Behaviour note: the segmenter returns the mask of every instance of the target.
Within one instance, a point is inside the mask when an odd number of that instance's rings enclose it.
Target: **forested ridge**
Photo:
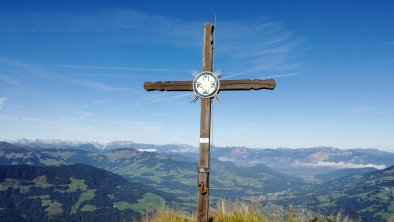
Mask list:
[[[171,202],[172,196],[166,193],[161,192],[143,184],[130,182],[122,177],[107,171],[83,164],[72,164],[74,165],[52,166],[10,165],[0,165],[0,221],[48,221],[118,221],[122,219],[130,220],[137,218],[144,212],[149,211],[149,207],[143,207],[147,198],[154,204],[159,205],[165,201]]]

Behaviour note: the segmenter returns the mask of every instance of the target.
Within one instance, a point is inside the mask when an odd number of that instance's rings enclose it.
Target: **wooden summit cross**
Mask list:
[[[197,97],[201,98],[200,138],[199,157],[199,166],[197,170],[198,176],[198,199],[197,218],[199,222],[208,222],[208,217],[209,201],[208,197],[209,191],[209,178],[210,156],[210,144],[211,108],[212,98],[222,91],[237,90],[253,90],[266,89],[273,90],[276,85],[275,81],[271,79],[267,80],[219,80],[220,76],[216,73],[212,73],[213,65],[213,32],[214,28],[211,23],[206,23],[204,27],[204,38],[202,64],[202,71],[200,74],[196,75],[194,81],[182,81],[148,82],[144,82],[144,90],[151,91],[157,90],[162,91],[194,91]]]

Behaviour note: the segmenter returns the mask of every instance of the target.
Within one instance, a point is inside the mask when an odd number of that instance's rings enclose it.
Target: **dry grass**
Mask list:
[[[285,220],[282,218],[277,218],[267,217],[261,214],[258,204],[247,204],[239,202],[234,202],[220,201],[215,209],[210,209],[210,213],[209,217],[211,222],[286,222],[297,222],[293,218],[289,218]],[[180,211],[164,207],[151,215],[147,215],[143,218],[141,222],[196,222],[196,216],[185,213]]]
[[[216,209],[211,210],[212,221],[217,222],[242,222],[246,221],[251,222],[268,222],[268,219],[261,214],[259,208],[258,204],[247,204],[239,202],[235,202],[219,201],[217,205]]]
[[[216,208],[210,209],[209,218],[209,222],[353,222],[347,217],[342,217],[341,213],[327,217],[322,217],[313,213],[311,214],[303,210],[299,211],[290,206],[284,211],[280,213],[276,212],[273,212],[266,214],[261,213],[260,207],[258,204],[254,204],[238,202],[231,202],[222,200],[217,202]],[[161,209],[149,215],[144,216],[141,222],[196,222],[196,216],[177,210],[163,206]]]
[[[151,215],[147,215],[143,217],[141,222],[195,222],[196,218],[192,215],[190,215],[181,211],[178,211],[171,208],[164,207]]]

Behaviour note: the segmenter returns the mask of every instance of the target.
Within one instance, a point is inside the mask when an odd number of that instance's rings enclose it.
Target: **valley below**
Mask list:
[[[60,141],[34,141],[23,140],[11,142],[0,142],[0,195],[1,199],[0,216],[9,220],[27,221],[64,220],[98,221],[119,220],[126,218],[137,218],[165,205],[189,212],[195,212],[197,188],[196,176],[198,151],[193,146],[176,144],[165,145],[139,144],[131,142],[114,142],[109,144],[75,143]],[[257,149],[241,147],[212,147],[212,157],[210,179],[210,205],[214,206],[222,200],[239,201],[259,204],[261,210],[269,212],[280,208],[285,213],[287,208],[301,209],[313,214],[327,216],[341,214],[353,220],[370,221],[390,221],[394,219],[394,154],[373,149],[358,149],[344,150],[328,147],[301,149]]]

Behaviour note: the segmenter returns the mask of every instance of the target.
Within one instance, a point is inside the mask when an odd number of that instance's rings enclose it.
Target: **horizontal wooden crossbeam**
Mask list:
[[[243,79],[245,80],[220,80],[220,91],[239,90],[258,90],[265,89],[272,90],[276,87],[276,83],[275,80],[271,79],[265,80],[261,80],[257,79],[253,80],[247,79]]]
[[[148,91],[156,91],[154,90],[163,91],[193,91],[192,82],[194,81],[163,81],[165,82],[160,81],[158,82],[145,82],[144,85],[144,89]]]
[[[253,80],[247,79],[242,80],[220,80],[220,86],[219,91],[242,90],[258,90],[265,89],[272,90],[275,88],[276,84],[275,80],[271,79],[265,80],[261,80],[257,79]],[[193,81],[161,81],[157,82],[144,82],[144,89],[148,91],[156,91],[154,90],[163,91],[193,91],[192,85]]]

